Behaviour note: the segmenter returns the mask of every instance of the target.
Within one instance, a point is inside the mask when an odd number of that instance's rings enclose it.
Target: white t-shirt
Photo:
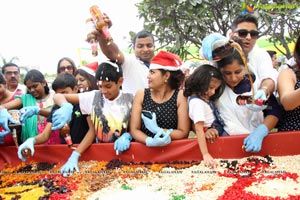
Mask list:
[[[276,88],[277,83],[278,71],[277,70],[273,68],[272,61],[270,56],[267,52],[267,51],[261,48],[260,48],[256,45],[255,45],[248,55],[248,64],[251,69],[251,71],[255,73],[256,77],[261,84],[261,81],[267,78],[271,78],[275,83],[275,90]]]
[[[198,98],[191,98],[193,99],[189,100],[189,116],[190,118],[193,122],[195,124],[200,121],[203,121],[204,123],[204,127],[210,127],[213,122],[215,119],[215,117],[211,108],[208,103],[204,102],[202,99]]]
[[[140,60],[134,55],[130,54],[125,54],[124,52],[124,62],[122,65],[124,81],[122,85],[122,89],[124,93],[130,93],[134,95],[135,95],[136,91],[140,89],[148,88],[148,81],[147,76],[149,72],[149,70],[147,66]]]
[[[130,118],[130,113],[132,105],[133,98],[133,94],[127,94],[120,92],[119,96],[113,100],[109,100],[104,97],[99,90],[95,90],[90,92],[80,93],[78,94],[79,98],[79,104],[82,114],[86,114],[90,115],[93,123],[94,124],[98,142],[114,142],[117,137],[116,132],[121,133],[124,127],[127,132],[128,123]]]
[[[224,121],[225,125],[224,129],[229,135],[233,135],[251,133],[259,124],[263,123],[264,118],[263,115],[263,111],[257,112],[249,110],[246,106],[241,106],[236,103],[236,99],[239,94],[235,94],[232,89],[227,86],[226,86],[224,91],[220,98],[217,100],[216,105]]]

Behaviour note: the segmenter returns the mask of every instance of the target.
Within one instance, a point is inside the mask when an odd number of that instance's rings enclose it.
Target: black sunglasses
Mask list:
[[[62,66],[58,69],[60,69],[60,71],[65,71],[66,69],[69,70],[73,70],[73,66],[69,65],[67,66]]]
[[[254,39],[258,38],[259,32],[257,30],[253,30],[249,31],[245,29],[239,29],[241,30],[237,30],[234,32],[239,34],[237,35],[242,38],[246,38],[249,33],[252,39],[253,37]]]

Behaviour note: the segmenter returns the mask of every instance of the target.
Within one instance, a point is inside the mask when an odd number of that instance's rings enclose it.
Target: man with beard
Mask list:
[[[14,96],[24,94],[26,93],[26,88],[24,84],[19,83],[20,79],[20,71],[19,66],[13,63],[6,63],[2,68],[2,73],[4,76],[6,80],[7,88],[9,91],[14,92]]]

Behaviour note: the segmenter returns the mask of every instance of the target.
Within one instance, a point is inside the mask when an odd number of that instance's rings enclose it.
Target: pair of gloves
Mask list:
[[[147,117],[143,114],[141,114],[142,119],[145,125],[148,130],[155,134],[156,135],[152,138],[153,137],[147,137],[146,140],[146,146],[152,147],[159,146],[164,146],[170,144],[171,140],[170,134],[173,130],[174,129],[170,129],[165,132],[162,128],[158,127],[156,120],[156,114],[152,112],[152,117],[151,119]],[[127,150],[130,146],[130,142],[132,139],[132,137],[128,132],[124,133],[115,141],[114,145],[114,149],[117,151],[121,152]]]
[[[156,135],[152,138],[153,137],[147,137],[146,140],[146,146],[151,147],[159,146],[163,146],[167,145],[171,143],[171,139],[170,135],[173,130],[174,129],[168,129],[166,132],[161,128],[157,125],[156,119],[156,115],[153,111],[152,116],[152,118],[149,118],[144,115],[143,113],[141,116],[143,121],[147,129],[151,132],[155,134]]]
[[[73,171],[79,172],[78,164],[78,160],[80,156],[80,153],[73,151],[67,162],[64,164],[60,170],[60,172],[64,175],[62,176],[72,175]],[[35,138],[33,137],[28,139],[18,147],[18,156],[22,161],[26,161],[26,159],[27,158],[23,157],[22,152],[23,149],[28,148],[31,150],[31,156],[35,155],[34,154],[34,146],[36,142]]]

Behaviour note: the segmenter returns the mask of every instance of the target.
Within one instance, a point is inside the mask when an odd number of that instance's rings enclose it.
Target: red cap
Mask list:
[[[98,67],[98,62],[95,62],[87,64],[84,66],[79,67],[79,69],[81,69],[94,76],[95,76],[95,73]]]

